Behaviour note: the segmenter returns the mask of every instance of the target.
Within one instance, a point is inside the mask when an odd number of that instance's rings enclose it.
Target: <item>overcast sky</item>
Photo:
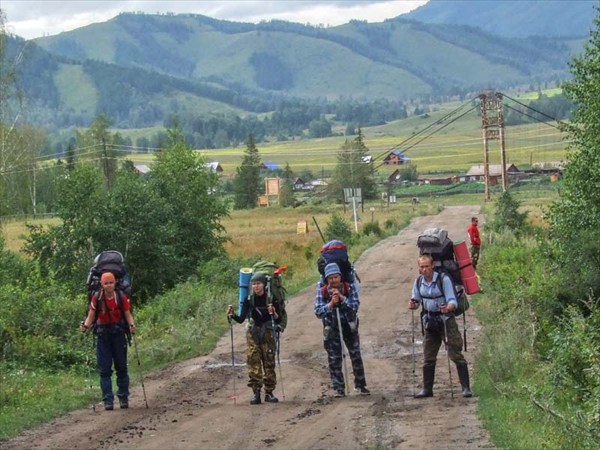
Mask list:
[[[147,13],[167,12],[178,13],[196,13],[219,19],[241,22],[257,22],[264,20],[277,19],[313,25],[339,25],[354,19],[378,22],[403,14],[427,2],[426,0],[340,1],[255,1],[247,0],[207,1],[189,0],[185,1],[169,0],[162,1],[128,0],[67,0],[60,1],[45,0],[0,0],[0,8],[4,11],[7,31],[27,39],[69,31],[93,23],[106,21],[123,11],[139,11]]]

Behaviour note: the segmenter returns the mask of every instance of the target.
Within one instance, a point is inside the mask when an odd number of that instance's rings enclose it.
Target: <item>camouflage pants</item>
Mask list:
[[[480,246],[478,245],[471,245],[470,250],[470,254],[473,267],[476,269],[480,253]]]
[[[450,359],[457,364],[466,364],[466,360],[462,354],[463,340],[455,318],[452,314],[446,321],[446,325],[448,345],[448,351]],[[436,365],[437,356],[444,337],[444,330],[443,326],[439,329],[433,331],[425,330],[424,347],[424,367]]]
[[[266,391],[273,391],[276,386],[275,356],[275,342],[273,334],[271,330],[267,328],[262,329],[258,328],[261,332],[260,338],[257,343],[255,340],[257,329],[253,335],[252,329],[247,330],[246,336],[247,340],[247,364],[249,380],[247,385],[254,390],[259,390],[264,385]]]
[[[342,347],[337,326],[324,326],[324,347],[327,352],[329,369],[333,390],[343,390],[345,386],[345,382],[342,369]],[[358,330],[352,331],[346,322],[342,326],[343,333],[343,338],[351,360],[354,377],[354,384],[356,388],[366,387],[366,378],[360,348],[360,342]]]

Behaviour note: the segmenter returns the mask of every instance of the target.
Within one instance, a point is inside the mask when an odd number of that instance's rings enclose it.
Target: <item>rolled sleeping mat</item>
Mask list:
[[[253,274],[253,268],[241,268],[239,275],[239,300],[238,315],[240,315],[244,301],[247,299],[249,291],[250,281]]]
[[[471,258],[465,241],[457,241],[453,243],[455,259],[459,267],[461,279],[466,292],[468,295],[479,293],[480,291],[475,270],[472,264]]]

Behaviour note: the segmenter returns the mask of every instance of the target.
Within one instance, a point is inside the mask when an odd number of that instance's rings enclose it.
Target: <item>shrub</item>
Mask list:
[[[352,238],[351,224],[347,221],[337,213],[333,213],[330,220],[327,225],[325,231],[325,235],[327,240],[338,239],[344,241],[348,241]]]
[[[364,225],[362,230],[364,235],[374,235],[380,237],[381,237],[383,233],[378,222],[374,222],[369,222]]]

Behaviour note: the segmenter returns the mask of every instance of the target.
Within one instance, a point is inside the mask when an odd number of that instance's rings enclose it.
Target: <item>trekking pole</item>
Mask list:
[[[233,394],[234,405],[236,405],[237,394],[236,391],[236,376],[235,369],[234,346],[233,323],[232,317],[230,314],[228,317],[228,321],[230,326],[231,348],[231,360],[233,375],[233,390],[234,396]]]
[[[284,389],[282,371],[280,362],[279,349],[279,333],[276,329],[276,327],[273,313],[270,313],[271,322],[273,335],[275,340],[276,352],[277,362],[279,370],[279,382],[281,386],[283,400],[285,400],[285,393]]]
[[[92,394],[93,392],[92,372],[91,365],[91,361],[89,355],[86,358],[87,373],[89,384],[89,389]],[[96,337],[92,336],[92,348],[91,346],[92,351],[92,353],[95,348],[95,338]],[[92,404],[92,408],[93,412],[96,412],[96,405],[94,401]]]
[[[464,347],[464,351],[467,352],[467,342],[466,323],[466,312],[467,311],[463,312],[463,335]],[[465,293],[464,295],[466,295]]]
[[[143,394],[146,408],[148,409],[149,408],[148,404],[147,399],[144,382],[142,370],[141,363],[138,350],[137,342],[135,334],[132,334],[135,352],[138,365],[138,371],[140,378],[143,391]]]
[[[343,365],[343,373],[346,393],[349,394],[349,389],[348,376],[346,360],[346,354],[344,348],[344,344],[342,326],[340,314],[339,307],[336,307],[337,318],[341,349]]]
[[[416,368],[415,345],[415,324],[414,309],[411,310],[412,318],[412,360],[413,366],[412,364],[413,384],[413,398],[416,398],[416,393],[415,395],[416,387]]]
[[[451,367],[448,340],[446,321],[445,318],[447,317],[446,315],[442,315],[442,319],[444,327],[444,344],[446,349],[448,362],[449,379],[450,383],[451,394],[451,398],[454,399],[453,384],[451,371]]]
[[[326,242],[326,241],[322,232],[317,222],[315,217],[313,215],[312,217],[314,222],[321,237],[324,243]]]

